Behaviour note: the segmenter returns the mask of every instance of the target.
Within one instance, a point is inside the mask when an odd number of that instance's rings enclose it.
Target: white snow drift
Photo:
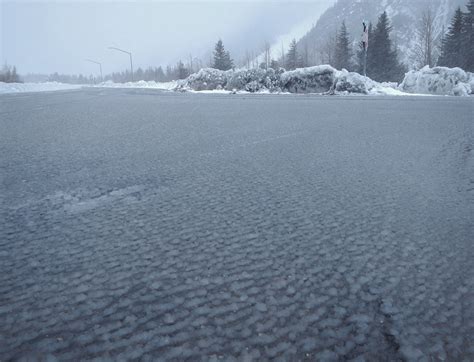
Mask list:
[[[426,67],[418,71],[409,71],[400,85],[396,83],[380,83],[354,72],[349,72],[345,70],[339,71],[328,65],[320,65],[291,71],[268,69],[242,69],[223,71],[211,68],[205,68],[191,75],[187,79],[162,83],[151,81],[143,81],[123,83],[114,83],[109,81],[93,86],[108,88],[144,88],[171,91],[180,91],[226,93],[242,92],[247,93],[311,93],[345,95],[355,94],[368,95],[439,95],[468,96],[474,92],[474,74],[466,72],[459,68],[452,68],[438,67],[432,68]],[[0,83],[0,93],[32,92],[74,89],[85,87],[82,85],[73,85],[54,82],[40,83]]]
[[[267,69],[243,69],[224,71],[208,68],[203,69],[178,84],[177,89],[188,91],[217,91],[261,93],[278,93],[283,92],[302,93],[342,94],[407,95],[397,89],[397,83],[379,83],[357,73],[349,72],[345,70],[339,71],[328,65],[322,65],[305,68],[301,68],[291,71]]]
[[[414,93],[461,96],[467,96],[471,94],[474,89],[474,74],[465,72],[465,71],[459,68],[454,68],[438,67],[430,68],[427,66],[418,71],[411,71],[406,74],[404,80],[400,85],[400,89],[405,92]]]
[[[60,83],[56,82],[34,83],[8,83],[0,82],[0,94],[16,93],[35,92],[51,91],[66,90],[77,89],[82,87],[82,85],[77,85]]]
[[[163,90],[174,90],[177,88],[179,81],[164,82],[146,81],[143,80],[135,82],[117,83],[110,81],[103,82],[92,87],[111,88],[145,88]]]

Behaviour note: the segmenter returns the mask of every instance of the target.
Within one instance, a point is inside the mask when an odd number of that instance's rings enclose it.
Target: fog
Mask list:
[[[143,67],[173,64],[180,59],[187,60],[189,56],[198,57],[207,65],[215,42],[221,37],[237,63],[241,60],[246,50],[255,52],[263,47],[263,41],[273,42],[280,36],[286,34],[300,23],[313,18],[316,23],[319,15],[336,0],[294,1],[290,2],[276,1],[187,1],[131,1],[125,2],[97,1],[92,2],[78,1],[2,1],[0,6],[1,26],[1,61],[17,66],[19,73],[80,73],[89,74],[97,72],[96,65],[85,62],[86,57],[103,62],[104,73],[125,69],[129,63],[128,57],[124,54],[108,49],[111,45],[133,52],[134,67]]]

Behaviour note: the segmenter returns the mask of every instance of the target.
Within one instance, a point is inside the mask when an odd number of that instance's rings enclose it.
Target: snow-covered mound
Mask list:
[[[192,74],[186,79],[184,83],[179,86],[184,89],[188,88],[196,91],[211,90],[217,90],[224,89],[227,83],[229,72],[233,71],[222,71],[217,69],[209,68],[203,68],[199,72]]]
[[[163,82],[148,81],[140,80],[141,81],[134,82],[120,83],[116,83],[109,81],[103,82],[94,86],[94,87],[109,88],[144,88],[164,90],[174,90],[179,86],[180,81]]]
[[[292,93],[321,93],[328,92],[333,85],[336,79],[337,70],[329,65],[322,65],[305,68],[302,68],[286,72],[281,75],[281,84],[282,88],[287,90]]]
[[[276,71],[271,68],[267,70],[261,69],[240,69],[227,73],[228,78],[226,86],[226,90],[235,90],[251,92],[259,92],[267,90],[271,92],[276,92],[281,91],[280,84],[280,77],[284,70],[282,68]]]
[[[56,82],[34,83],[8,83],[0,82],[0,94],[15,93],[34,92],[53,91],[66,90],[77,89],[82,87],[82,85],[77,85],[60,83]]]
[[[307,68],[301,68],[291,71],[285,71],[282,67],[278,70],[268,69],[242,69],[223,71],[210,68],[203,69],[178,84],[175,90],[190,91],[221,92],[277,93],[285,92],[294,93],[320,93],[345,95],[352,94],[383,95],[409,95],[400,91],[397,83],[379,83],[357,73],[349,72],[345,70],[339,71],[328,65],[321,65]]]
[[[378,95],[404,96],[408,95],[399,90],[397,83],[379,83],[367,77],[354,72],[349,72],[345,70],[337,72],[335,82],[331,93],[342,95],[355,94]]]
[[[438,67],[430,68],[427,66],[417,71],[411,71],[406,74],[404,79],[400,86],[400,90],[411,93],[416,93],[442,95],[467,96],[471,94],[473,90],[474,78],[471,73],[468,73],[459,68],[454,68]]]
[[[353,72],[348,72],[344,70],[337,74],[335,81],[334,89],[336,93],[345,93],[343,92],[351,93],[368,94],[375,87],[377,83],[373,81],[369,78]]]

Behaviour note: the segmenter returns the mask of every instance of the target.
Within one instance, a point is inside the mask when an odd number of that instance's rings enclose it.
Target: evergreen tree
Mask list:
[[[371,78],[377,81],[401,81],[404,75],[404,67],[399,63],[396,49],[392,46],[392,42],[390,38],[391,27],[386,11],[380,15],[377,25],[373,31],[371,42],[369,39],[369,44],[367,56],[367,75]]]
[[[177,71],[176,71],[178,79],[186,79],[189,75],[189,70],[185,67],[183,62],[180,60],[177,65]]]
[[[20,81],[19,77],[17,73],[16,66],[13,66],[11,77],[11,82],[15,83],[19,83]]]
[[[135,73],[134,78],[135,81],[144,80],[144,72],[142,68],[140,67],[133,73]]]
[[[166,78],[163,70],[161,66],[157,68],[155,68],[154,75],[154,80],[158,82],[162,82],[165,81],[165,77]]]
[[[215,46],[213,63],[212,66],[213,68],[221,70],[228,70],[233,68],[233,61],[230,56],[229,52],[225,50],[223,43],[221,39],[219,39]]]
[[[351,60],[352,54],[350,47],[349,36],[346,25],[344,20],[339,31],[337,38],[336,46],[335,51],[335,57],[334,64],[335,68],[339,69],[343,69],[351,70],[352,68]]]
[[[234,68],[234,63],[232,59],[231,58],[230,53],[228,50],[225,55],[225,62],[224,62],[226,69],[224,70],[229,70]]]
[[[299,60],[299,55],[297,49],[297,44],[296,39],[293,39],[291,43],[290,44],[289,50],[286,56],[286,66],[287,70],[292,70],[296,69],[299,65],[300,61]]]
[[[467,8],[467,13],[464,14],[464,38],[463,42],[464,56],[464,69],[470,72],[474,72],[474,0],[470,0],[466,6]]]
[[[463,51],[463,14],[460,8],[458,8],[455,13],[450,26],[447,33],[444,37],[441,49],[441,55],[438,61],[438,65],[442,66],[451,67],[462,67],[464,62]]]

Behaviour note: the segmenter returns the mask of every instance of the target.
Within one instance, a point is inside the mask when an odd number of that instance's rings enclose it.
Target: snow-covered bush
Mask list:
[[[228,80],[226,88],[228,90],[244,90],[250,92],[257,92],[263,90],[267,90],[274,91],[279,90],[280,84],[280,76],[281,72],[278,72],[272,69],[264,70],[266,69],[240,69],[228,73]]]
[[[453,95],[456,96],[468,96],[470,95],[472,91],[471,86],[469,83],[458,83],[453,89]]]
[[[206,90],[214,90],[220,88],[221,89],[225,88],[227,83],[228,73],[233,71],[223,71],[211,68],[204,68],[198,72],[190,75],[183,83],[181,87],[187,87],[197,91]]]
[[[334,90],[339,93],[347,92],[348,93],[353,93],[368,94],[371,89],[375,87],[375,82],[369,78],[353,72],[348,72],[344,70],[338,73],[335,82]]]
[[[332,67],[328,65],[322,65],[306,68],[301,68],[291,71],[286,72],[281,75],[281,85],[282,89],[285,89],[292,93],[321,93],[329,91],[333,85],[335,80],[337,71]]]
[[[430,68],[427,66],[418,71],[411,71],[406,74],[404,79],[399,88],[404,92],[415,93],[445,95],[469,95],[472,91],[470,83],[471,82],[469,74],[459,68],[454,68],[438,67]]]

